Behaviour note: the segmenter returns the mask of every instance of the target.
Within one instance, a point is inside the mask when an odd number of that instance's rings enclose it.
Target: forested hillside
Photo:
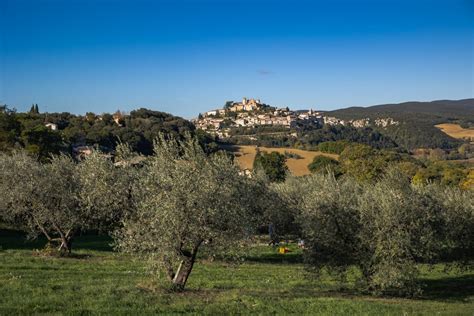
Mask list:
[[[327,115],[336,117],[345,120],[369,118],[373,120],[380,118],[385,118],[390,117],[399,122],[399,124],[386,127],[387,128],[377,127],[380,132],[393,140],[401,147],[408,149],[412,149],[421,147],[449,149],[459,146],[461,142],[447,135],[435,127],[434,125],[442,123],[457,123],[464,127],[474,127],[474,99],[453,100],[443,100],[428,102],[408,102],[397,104],[391,104],[379,105],[368,107],[353,107],[327,112]]]
[[[390,115],[398,119],[406,118],[410,114],[423,114],[426,116],[430,116],[434,119],[453,120],[459,120],[474,123],[474,99],[463,99],[461,100],[441,100],[429,102],[407,102],[396,104],[387,104],[364,107],[351,107],[328,112],[327,113],[344,119],[357,118],[363,118],[367,117],[372,118],[380,117],[382,115]]]
[[[0,151],[10,151],[16,148],[25,148],[28,152],[38,155],[40,159],[47,157],[52,153],[56,154],[61,152],[72,153],[73,149],[82,146],[92,146],[99,147],[103,152],[112,151],[119,142],[128,143],[134,151],[147,155],[152,154],[152,142],[161,133],[179,136],[187,132],[194,134],[195,129],[192,123],[184,119],[166,113],[144,109],[133,110],[128,114],[119,113],[111,114],[107,113],[99,115],[90,112],[83,116],[65,112],[61,113],[40,113],[37,106],[33,106],[28,113],[19,113],[4,106],[0,110]]]

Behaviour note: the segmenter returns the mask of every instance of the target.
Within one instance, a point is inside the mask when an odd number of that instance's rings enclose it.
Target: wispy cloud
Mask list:
[[[270,70],[264,69],[260,69],[258,70],[257,71],[257,72],[259,75],[266,76],[274,74],[274,72]]]

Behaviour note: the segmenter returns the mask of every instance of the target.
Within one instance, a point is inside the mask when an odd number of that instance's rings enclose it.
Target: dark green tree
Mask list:
[[[31,154],[36,155],[41,162],[48,159],[51,154],[57,154],[61,151],[62,143],[61,137],[59,133],[41,125],[39,125],[32,128],[24,129],[21,133],[21,138],[26,150]]]
[[[21,125],[17,119],[15,111],[11,110],[6,106],[1,106],[0,109],[0,151],[9,151],[14,148],[15,144],[18,140],[21,129]]]
[[[339,175],[341,172],[339,166],[339,162],[336,160],[326,156],[318,156],[314,157],[313,161],[308,165],[308,169],[313,173],[327,170],[329,169],[333,171],[334,173]]]
[[[281,182],[285,180],[288,170],[286,163],[286,157],[282,154],[275,152],[268,153],[257,151],[257,153],[253,164],[254,169],[260,169],[264,171],[270,181],[275,182]]]

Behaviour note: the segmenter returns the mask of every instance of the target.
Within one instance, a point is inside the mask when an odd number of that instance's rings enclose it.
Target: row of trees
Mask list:
[[[29,231],[33,236],[41,234],[63,254],[71,251],[74,237],[78,232],[91,229],[111,232],[118,249],[145,258],[168,278],[174,289],[183,290],[199,252],[205,247],[205,254],[217,254],[228,250],[232,244],[247,240],[263,225],[272,223],[279,234],[293,233],[306,240],[305,255],[307,265],[319,271],[324,268],[341,274],[351,267],[359,267],[364,287],[375,293],[393,291],[413,293],[417,288],[417,264],[421,262],[430,263],[448,259],[463,262],[473,259],[474,249],[474,198],[471,192],[439,186],[412,186],[406,176],[396,170],[389,171],[381,180],[362,184],[349,176],[335,178],[333,174],[316,174],[306,177],[282,179],[266,177],[260,170],[269,162],[281,162],[270,154],[263,154],[251,178],[242,175],[228,154],[220,152],[208,154],[195,138],[187,137],[185,141],[161,136],[155,143],[154,155],[138,166],[130,148],[123,145],[118,147],[117,165],[109,157],[98,152],[77,163],[67,156],[56,156],[44,165],[22,152],[0,155],[0,218],[11,225]]]

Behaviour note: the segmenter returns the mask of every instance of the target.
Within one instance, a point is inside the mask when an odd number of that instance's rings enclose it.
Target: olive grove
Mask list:
[[[30,238],[43,235],[49,247],[62,255],[71,253],[74,238],[77,234],[92,230],[112,235],[116,249],[147,260],[155,273],[165,275],[171,288],[180,291],[184,289],[198,257],[222,255],[256,234],[257,230],[271,223],[277,234],[305,239],[303,256],[308,267],[315,272],[328,271],[342,277],[355,268],[359,275],[358,285],[367,293],[413,295],[420,290],[419,265],[443,262],[471,266],[474,258],[474,192],[440,184],[413,184],[405,172],[395,165],[380,173],[369,182],[361,182],[347,174],[335,176],[330,170],[301,177],[285,176],[277,181],[264,169],[258,168],[249,176],[241,173],[229,154],[221,152],[206,152],[197,139],[187,136],[181,139],[161,135],[154,143],[154,155],[145,158],[135,153],[126,145],[118,145],[114,157],[97,152],[77,161],[65,155],[53,156],[44,163],[23,152],[0,153],[0,223],[29,233]]]

